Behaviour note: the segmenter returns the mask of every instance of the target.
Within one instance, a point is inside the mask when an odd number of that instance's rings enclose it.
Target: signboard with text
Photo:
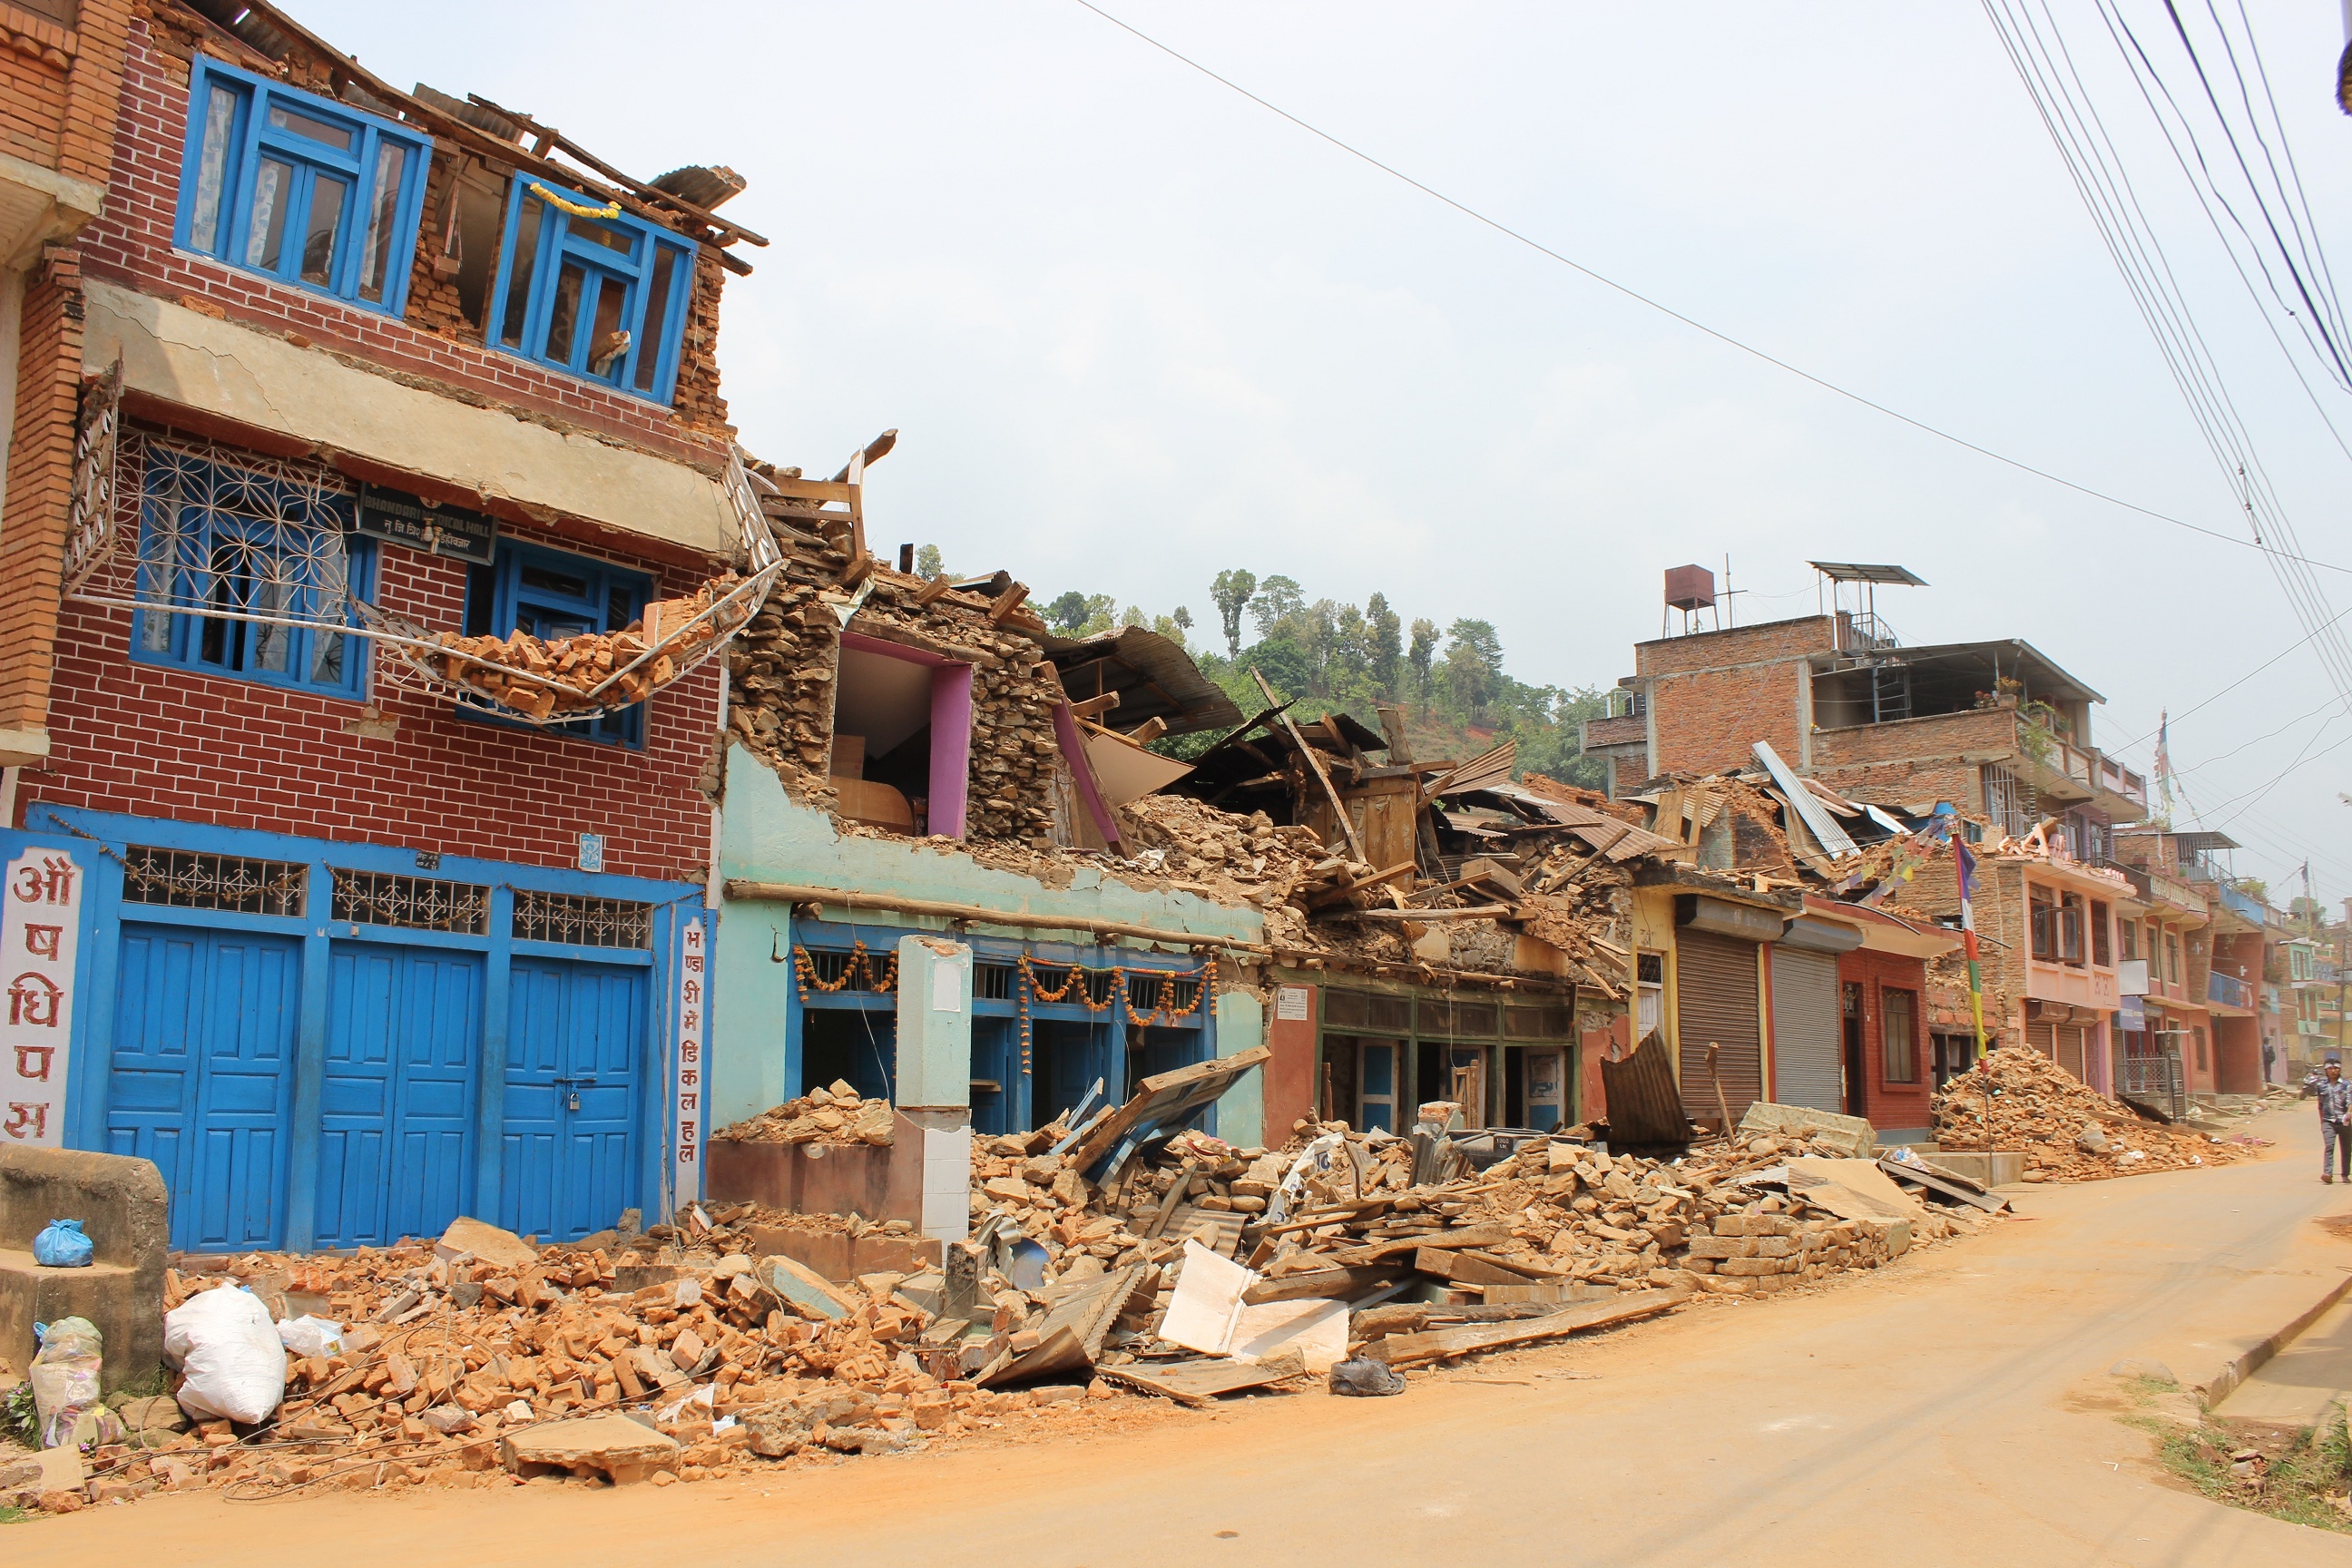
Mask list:
[[[0,1006],[0,1142],[56,1149],[63,1144],[78,931],[85,894],[86,870],[69,850],[33,845],[8,863],[0,893],[0,987],[5,987],[5,1006]]]
[[[404,492],[364,482],[360,486],[355,531],[362,535],[389,541],[436,554],[486,566],[493,562],[497,538],[496,521],[478,512],[441,505]]]
[[[700,1152],[705,1118],[698,1106],[704,1083],[708,984],[706,921],[693,919],[683,921],[675,1001],[676,1032],[671,1123],[674,1209],[694,1203],[701,1194]]]

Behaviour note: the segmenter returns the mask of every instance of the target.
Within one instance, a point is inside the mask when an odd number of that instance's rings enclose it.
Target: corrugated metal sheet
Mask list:
[[[1706,1062],[1709,1042],[1720,1044],[1717,1069],[1729,1115],[1735,1123],[1762,1093],[1757,944],[1686,927],[1676,933],[1676,982],[1681,1093],[1685,1110],[1693,1119],[1715,1122],[1719,1114]]]
[[[1843,1113],[1840,1019],[1838,1007],[1836,958],[1828,953],[1775,945],[1771,956],[1775,1099],[1779,1103]]]

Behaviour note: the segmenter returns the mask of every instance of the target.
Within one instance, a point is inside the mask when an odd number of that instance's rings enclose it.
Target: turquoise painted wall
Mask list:
[[[982,866],[961,851],[915,840],[843,835],[827,814],[791,801],[773,772],[737,745],[729,745],[719,859],[722,877],[875,891],[1004,910],[1007,920],[986,934],[1069,942],[1077,932],[1021,927],[1021,912],[1087,917],[1250,942],[1263,942],[1263,915],[1178,891],[1144,891],[1106,879],[1095,866],[1073,859],[1068,887],[1048,888],[1036,879]],[[785,1029],[793,988],[792,910],[787,904],[729,900],[722,906],[715,953],[718,1002],[709,1039],[709,1107],[712,1126],[722,1126],[785,1100]],[[1263,1006],[1247,993],[1228,992],[1217,1001],[1218,1052],[1227,1057],[1265,1042]],[[1245,1146],[1261,1141],[1263,1122],[1262,1073],[1253,1072],[1218,1104],[1220,1135]],[[944,921],[859,910],[857,923],[941,931]]]

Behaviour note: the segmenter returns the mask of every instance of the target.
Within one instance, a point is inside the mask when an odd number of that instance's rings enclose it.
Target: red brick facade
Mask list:
[[[1853,727],[1818,730],[1811,736],[1812,773],[1830,788],[1853,799],[1888,805],[1948,801],[1965,812],[1981,811],[1984,798],[1980,763],[1964,761],[1964,756],[2005,755],[2017,750],[2017,716],[2011,709],[1967,711]]]
[[[1835,647],[1836,624],[1831,617],[1816,616],[1636,644],[1636,668],[1654,731],[1652,764],[1655,773],[1713,773],[1753,765],[1752,742],[1763,739],[1791,766],[1801,766],[1806,754],[1806,726],[1810,707],[1810,655]]]
[[[606,870],[652,878],[698,878],[709,858],[709,808],[695,788],[716,728],[719,663],[711,661],[650,700],[642,751],[459,717],[446,700],[387,685],[382,651],[373,652],[373,705],[398,726],[387,739],[366,738],[352,727],[373,717],[363,703],[131,659],[129,611],[71,602],[64,613],[48,765],[21,773],[18,826],[36,802],[341,840],[359,840],[553,867],[572,865],[580,832],[604,836]],[[377,546],[377,601],[388,611],[430,626],[460,626],[467,577],[463,564],[391,544]],[[650,572],[663,595],[688,592],[691,578]],[[577,548],[542,534],[532,542]]]
[[[105,212],[80,235],[85,274],[283,334],[295,334],[368,369],[431,382],[542,421],[591,431],[714,471],[723,460],[728,432],[722,423],[696,430],[658,405],[463,341],[173,249],[187,118],[190,66],[164,51],[144,23],[130,37],[112,177]],[[706,256],[697,268],[696,326],[715,319],[718,264]],[[681,364],[681,404],[704,403],[723,419],[724,404],[690,395],[688,367]],[[448,153],[436,150],[436,184],[444,177]],[[435,315],[412,293],[411,315]],[[428,195],[427,218],[437,209]]]

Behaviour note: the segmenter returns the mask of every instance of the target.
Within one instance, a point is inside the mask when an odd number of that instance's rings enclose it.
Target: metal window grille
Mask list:
[[[125,850],[122,900],[127,903],[296,917],[305,914],[309,867],[305,864],[175,850],[132,845]]]
[[[593,947],[645,950],[652,945],[652,904],[597,897],[518,889],[514,897],[513,936],[517,939]],[[829,981],[836,977],[848,954],[813,952],[822,976]],[[835,959],[836,966],[828,972],[823,961]]]
[[[2022,837],[2031,832],[2037,819],[2035,795],[2031,787],[2006,768],[1990,763],[1982,768],[1986,814],[1999,829],[2012,837]]]
[[[478,935],[488,934],[490,889],[487,886],[397,875],[374,874],[335,868],[331,919],[359,923]]]
[[[975,998],[988,1000],[1011,1000],[1014,997],[1017,982],[1017,968],[1012,963],[975,963],[973,984]]]
[[[1151,1013],[1161,1006],[1163,981],[1158,973],[1150,972],[1130,972],[1128,981],[1129,1005],[1139,1013]],[[1201,982],[1196,978],[1176,980],[1168,985],[1167,1001],[1175,1011],[1182,1012],[1194,1006],[1198,1000]]]

